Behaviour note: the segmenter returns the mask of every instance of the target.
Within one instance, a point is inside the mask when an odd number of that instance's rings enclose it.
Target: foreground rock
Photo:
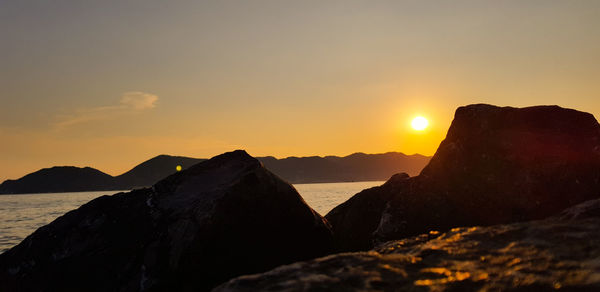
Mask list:
[[[263,274],[242,276],[220,286],[214,291],[444,291],[548,291],[558,289],[568,290],[600,291],[600,216],[600,200],[564,212],[561,218],[485,227],[456,228],[447,233],[439,235],[435,232],[399,241],[391,241],[369,252],[345,253],[325,257],[310,261],[283,266]]]
[[[339,249],[347,251],[364,250],[372,247],[373,243],[408,237],[432,230],[446,230],[458,226],[489,225],[540,219],[554,214],[565,208],[600,196],[600,126],[591,114],[553,106],[541,106],[525,108],[497,107],[488,105],[472,105],[457,109],[454,119],[445,139],[430,162],[417,177],[408,178],[404,176],[394,177],[383,186],[362,192],[330,212],[326,217],[332,225]]]
[[[322,217],[306,205],[295,189],[264,168],[259,162],[241,150],[221,155],[164,179],[151,188],[101,197],[92,201],[39,229],[14,248],[0,255],[0,291],[199,291],[206,290],[234,276],[264,271],[279,265],[312,258],[330,253],[332,247],[331,232]]]

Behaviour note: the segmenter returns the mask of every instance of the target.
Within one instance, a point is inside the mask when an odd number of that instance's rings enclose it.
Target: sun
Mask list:
[[[428,126],[429,123],[427,119],[421,116],[418,116],[414,118],[411,123],[412,128],[417,131],[421,131],[425,130]]]

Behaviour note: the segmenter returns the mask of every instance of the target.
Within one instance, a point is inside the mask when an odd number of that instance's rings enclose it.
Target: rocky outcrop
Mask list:
[[[284,264],[328,254],[332,248],[331,232],[325,220],[306,204],[293,187],[264,168],[260,162],[240,150],[218,156],[170,176],[150,188],[98,198],[40,228],[18,245],[0,256],[0,291],[204,291],[232,277],[243,274],[260,272]]]
[[[386,243],[369,252],[344,253],[280,267],[262,274],[241,276],[218,287],[213,291],[550,291],[557,290],[600,291],[600,216],[600,201],[596,200],[566,211],[562,214],[587,214],[581,217],[565,216],[530,222],[484,227],[469,227],[455,228],[441,235],[436,231],[416,237]]]
[[[458,108],[446,137],[429,163],[418,176],[405,179],[392,179],[383,186],[360,194],[332,210],[326,217],[332,224],[340,249],[349,251],[365,249],[365,243],[381,242],[408,237],[432,230],[446,230],[456,226],[489,225],[540,219],[552,215],[569,206],[600,196],[600,126],[591,114],[553,106],[540,106],[524,108],[498,107],[480,104]],[[365,228],[354,229],[349,222],[363,220]],[[373,206],[367,213],[361,208],[363,204]],[[357,239],[360,244],[348,241],[349,238]]]

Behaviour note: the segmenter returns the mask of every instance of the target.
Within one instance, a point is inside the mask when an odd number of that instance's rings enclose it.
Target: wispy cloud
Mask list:
[[[154,108],[158,99],[158,96],[152,94],[141,92],[127,92],[122,95],[120,102],[121,106],[129,108],[136,110],[143,110],[147,109]]]
[[[158,100],[158,96],[148,93],[136,91],[123,93],[121,97],[118,105],[89,108],[78,109],[71,113],[57,116],[57,121],[54,126],[58,129],[63,129],[74,125],[94,121],[99,121],[113,119],[119,116],[137,113],[154,108]]]

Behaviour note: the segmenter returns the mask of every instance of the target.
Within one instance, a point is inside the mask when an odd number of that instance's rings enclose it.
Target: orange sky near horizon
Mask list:
[[[0,180],[15,179],[42,168],[58,165],[90,166],[115,176],[158,154],[208,158],[233,149],[244,149],[253,156],[345,156],[356,152],[381,153],[392,151],[433,155],[447,131],[457,107],[478,102],[519,107],[552,103],[600,116],[600,1],[465,1],[225,1],[207,2],[171,1],[95,1],[88,3],[72,0],[53,1],[2,1],[0,7]],[[423,132],[414,131],[409,123],[417,114],[429,119],[429,127]]]

